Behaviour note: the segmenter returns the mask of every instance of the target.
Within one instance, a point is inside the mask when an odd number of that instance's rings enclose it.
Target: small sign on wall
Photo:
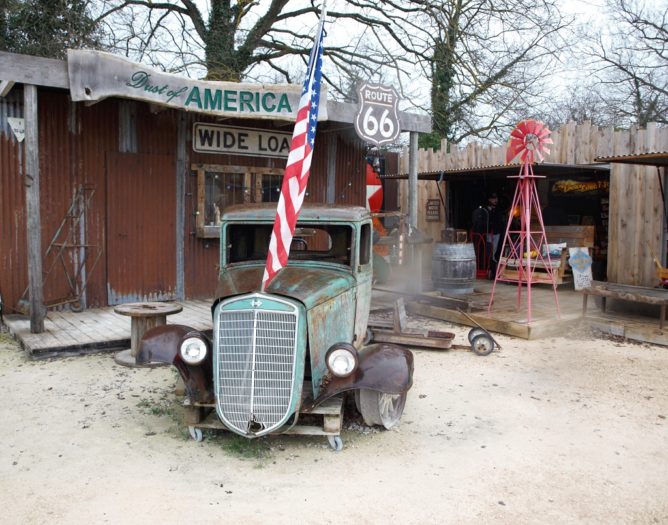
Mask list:
[[[25,123],[24,118],[11,117],[7,117],[7,121],[14,134],[16,139],[19,143],[23,141],[25,137]]]
[[[194,151],[205,153],[212,153],[267,157],[287,158],[290,148],[291,134],[269,130],[216,125],[212,124],[194,123],[192,141]]]
[[[428,199],[426,205],[426,221],[433,222],[440,221],[440,208],[441,204],[438,199]]]

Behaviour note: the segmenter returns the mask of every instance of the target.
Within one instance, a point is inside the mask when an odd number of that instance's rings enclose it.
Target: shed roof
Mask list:
[[[508,165],[496,165],[457,169],[436,170],[418,173],[418,180],[448,181],[482,176],[503,178],[519,174],[520,164],[510,164]],[[549,177],[590,176],[604,176],[609,174],[610,168],[608,164],[564,164],[542,163],[533,165],[533,171],[535,175]],[[409,178],[407,173],[381,175],[381,178],[404,180]]]
[[[632,164],[656,166],[668,166],[668,152],[647,152],[649,153],[634,154],[604,157],[598,157],[595,159],[597,162],[616,163]]]
[[[6,95],[14,83],[21,83],[70,90],[70,76],[68,72],[68,61],[11,53],[0,51],[0,97]],[[345,103],[327,99],[327,121],[336,122],[352,125],[356,117],[358,104]],[[430,132],[432,128],[431,119],[428,115],[402,111],[398,111],[402,131],[421,132]],[[169,75],[156,71],[152,75],[160,75],[184,79],[178,75]],[[98,54],[112,56],[105,53],[99,52]],[[122,56],[115,59],[121,60]],[[151,68],[141,66],[145,69]]]

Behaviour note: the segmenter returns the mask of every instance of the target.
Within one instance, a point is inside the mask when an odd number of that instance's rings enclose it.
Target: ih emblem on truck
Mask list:
[[[261,300],[257,299],[252,299],[250,303],[251,307],[255,309],[259,308],[262,304],[263,304]]]

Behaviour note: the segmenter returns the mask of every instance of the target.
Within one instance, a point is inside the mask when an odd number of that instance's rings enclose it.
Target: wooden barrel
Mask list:
[[[432,280],[435,289],[448,294],[460,295],[473,293],[476,273],[476,258],[473,243],[434,243],[432,255]]]

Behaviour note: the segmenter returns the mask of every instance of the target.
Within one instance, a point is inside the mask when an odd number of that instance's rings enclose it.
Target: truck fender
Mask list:
[[[147,331],[140,342],[139,351],[137,357],[137,363],[144,364],[154,362],[172,364],[178,371],[185,385],[186,393],[192,402],[205,403],[210,403],[214,402],[212,379],[212,346],[210,341],[202,332],[184,325],[173,324],[155,327]],[[188,337],[198,336],[206,342],[208,350],[207,356],[201,364],[195,365],[190,365],[184,362],[180,354],[179,349],[182,341]]]
[[[342,378],[333,376],[329,371],[325,376],[321,385],[319,394],[312,404],[312,408],[334,396],[345,391],[361,389],[367,389],[390,394],[401,394],[409,390],[412,386],[413,366],[413,355],[411,351],[398,345],[383,343],[379,343],[364,347],[358,352],[359,362],[358,367],[350,376]]]

